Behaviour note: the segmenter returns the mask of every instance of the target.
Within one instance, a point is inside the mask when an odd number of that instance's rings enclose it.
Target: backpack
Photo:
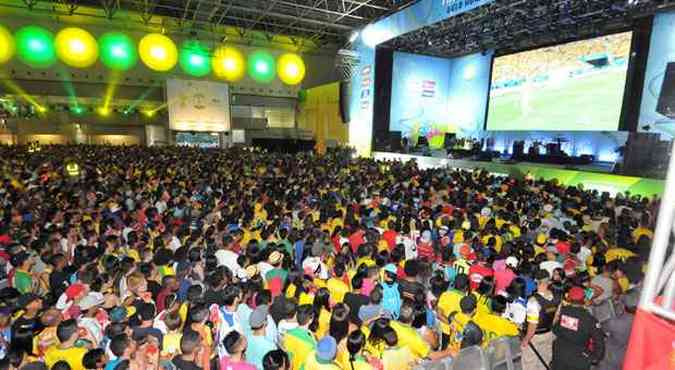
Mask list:
[[[382,284],[383,290],[383,294],[382,305],[383,309],[387,311],[391,314],[393,319],[398,319],[400,313],[401,303],[401,298],[398,283],[389,284],[386,283]]]

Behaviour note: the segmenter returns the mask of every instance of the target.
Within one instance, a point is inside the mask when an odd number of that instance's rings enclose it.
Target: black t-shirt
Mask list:
[[[69,277],[69,273],[65,271],[53,271],[49,277],[50,291],[53,293],[54,299],[58,299],[63,292],[64,292],[68,286]]]
[[[156,299],[158,295],[162,288],[160,284],[155,281],[148,280],[147,283],[147,289],[151,294],[154,301],[156,301]]]
[[[202,370],[202,368],[198,366],[193,362],[189,361],[186,361],[182,359],[178,356],[176,356],[172,361],[173,365],[179,370]]]
[[[18,331],[22,329],[25,330],[31,330],[35,334],[41,331],[44,327],[38,318],[28,318],[21,316],[15,320],[15,321],[12,325],[13,331]]]
[[[403,279],[399,281],[399,290],[401,294],[402,298],[407,299],[414,301],[416,297],[420,296],[424,296],[425,290],[424,285],[418,282],[417,282]]]
[[[361,307],[369,303],[369,297],[358,293],[350,292],[346,294],[345,293],[344,302],[350,309],[350,321],[359,326],[362,324],[362,323],[358,316],[358,313]]]

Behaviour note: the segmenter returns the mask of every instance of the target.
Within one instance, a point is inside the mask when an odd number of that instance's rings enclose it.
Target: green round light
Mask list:
[[[107,32],[99,38],[100,56],[104,65],[113,70],[124,71],[128,70],[136,65],[138,56],[136,48],[132,40],[125,34],[118,32]]]
[[[188,40],[182,44],[179,57],[179,63],[183,71],[188,74],[193,76],[200,77],[204,76],[210,73],[211,69],[211,63],[208,49],[200,42],[196,40]]]
[[[248,57],[248,70],[249,76],[258,82],[265,83],[269,83],[275,78],[276,70],[274,57],[268,52],[263,50],[252,52]]]
[[[46,29],[38,26],[26,26],[18,30],[15,35],[16,44],[19,58],[28,65],[34,68],[49,68],[56,60],[56,54],[54,46],[54,37],[52,33]]]

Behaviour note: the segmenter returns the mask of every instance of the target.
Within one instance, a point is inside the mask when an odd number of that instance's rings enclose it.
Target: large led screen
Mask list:
[[[449,59],[396,52],[394,56],[392,74],[392,88],[390,126],[390,131],[401,131],[402,135],[415,143],[420,136],[425,136],[431,147],[435,148],[443,146],[445,133],[455,133],[459,136],[476,136],[483,127],[486,109],[490,64],[493,52],[479,53],[457,58]]]
[[[675,12],[657,14],[654,19],[644,83],[638,129],[644,131],[656,132],[675,137]]]
[[[495,58],[492,73],[487,126],[488,130],[609,131],[618,130],[621,113],[631,44],[632,32],[621,33],[508,55]]]

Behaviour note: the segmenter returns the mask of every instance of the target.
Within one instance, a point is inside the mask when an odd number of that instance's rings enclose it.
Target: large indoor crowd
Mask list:
[[[146,147],[46,146],[30,151],[24,146],[0,146],[0,280],[0,369],[107,370],[146,369],[219,370],[403,370],[456,361],[470,348],[486,351],[499,340],[517,342],[523,369],[605,369],[621,369],[655,225],[659,199],[624,193],[613,195],[579,187],[564,187],[553,181],[498,176],[479,170],[471,172],[446,168],[421,170],[414,162],[385,162],[353,157],[349,150],[332,150],[322,156],[313,153],[281,154],[252,149],[208,150],[174,147]]]

